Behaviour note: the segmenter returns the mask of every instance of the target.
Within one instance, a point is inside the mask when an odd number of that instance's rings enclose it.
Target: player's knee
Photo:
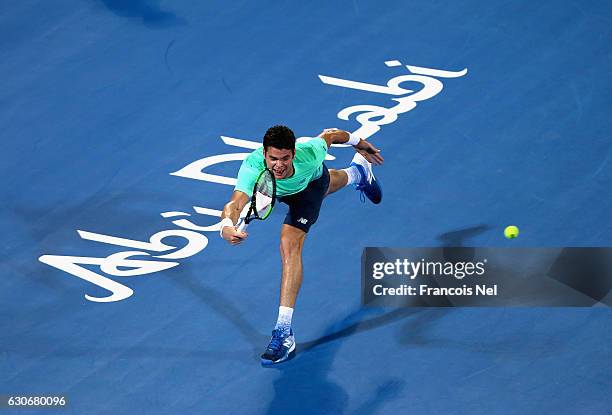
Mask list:
[[[298,240],[292,237],[281,237],[280,248],[281,253],[284,257],[285,256],[289,255],[295,252],[299,249],[299,244]]]
[[[280,247],[281,253],[283,257],[291,255],[300,252],[304,241],[305,233],[300,234],[285,234],[281,235]]]

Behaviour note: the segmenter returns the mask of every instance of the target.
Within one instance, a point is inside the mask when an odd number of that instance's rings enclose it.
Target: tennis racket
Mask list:
[[[267,218],[272,213],[276,198],[276,182],[273,174],[270,170],[266,168],[259,175],[255,183],[248,212],[244,220],[239,227],[238,231],[243,232],[248,226],[250,222],[256,219],[263,220]]]

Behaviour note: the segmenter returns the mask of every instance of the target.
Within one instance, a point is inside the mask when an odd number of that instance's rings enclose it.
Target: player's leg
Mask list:
[[[282,202],[289,205],[289,210],[281,230],[281,241],[280,246],[282,265],[282,273],[280,295],[280,304],[277,322],[272,334],[272,338],[261,360],[262,364],[273,364],[286,360],[295,349],[295,340],[291,326],[294,307],[302,281],[302,251],[306,235],[313,224],[317,221],[322,202],[328,189],[330,180],[328,171],[325,166],[322,176],[309,184],[305,190],[295,195],[281,198]]]
[[[289,358],[290,354],[295,350],[295,340],[291,326],[293,311],[302,281],[302,250],[306,234],[303,230],[283,223],[281,233],[281,242],[280,247],[282,263],[282,271],[279,312],[277,322],[273,331],[270,343],[261,357],[262,364],[267,365],[281,362]]]
[[[280,248],[282,265],[282,273],[280,293],[280,306],[293,309],[301,286],[303,273],[302,272],[302,249],[306,236],[306,232],[290,225],[282,224]],[[282,325],[282,322],[277,322],[277,328]],[[291,322],[289,318],[289,327]]]
[[[330,182],[328,190],[327,195],[331,194],[339,190],[344,187],[348,184],[348,173],[342,170],[329,169],[330,178]]]
[[[302,250],[306,235],[306,231],[287,224],[282,225],[280,246],[282,265],[282,272],[280,294],[280,303],[277,321],[269,344],[261,357],[261,364],[268,365],[281,362],[289,358],[291,353],[295,351],[295,339],[291,327],[293,312],[302,281]]]

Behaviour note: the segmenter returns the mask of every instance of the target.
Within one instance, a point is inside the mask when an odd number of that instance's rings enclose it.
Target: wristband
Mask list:
[[[223,233],[222,235],[223,229],[224,227],[229,226],[234,226],[234,224],[232,220],[230,218],[226,217],[227,218],[223,218],[220,223],[220,235],[223,239]]]
[[[361,139],[353,134],[354,133],[349,133],[349,139],[346,144],[351,144],[349,145],[355,146],[359,143]]]

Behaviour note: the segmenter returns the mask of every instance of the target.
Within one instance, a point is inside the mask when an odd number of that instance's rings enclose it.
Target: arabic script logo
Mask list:
[[[398,76],[389,80],[385,86],[347,80],[319,75],[322,82],[331,85],[399,97],[391,99],[398,103],[390,108],[372,105],[355,105],[343,109],[336,115],[343,120],[349,120],[351,115],[358,114],[355,119],[361,124],[360,128],[353,133],[358,137],[366,139],[378,132],[381,126],[395,122],[400,114],[410,111],[416,107],[417,102],[429,99],[441,92],[444,84],[438,78],[455,78],[464,76],[467,72],[467,67],[460,72],[455,72],[405,65],[411,74]],[[422,89],[415,91],[401,87],[401,83],[416,82],[423,85]],[[398,60],[384,62],[387,66],[394,67],[402,65]]]
[[[178,261],[192,256],[204,250],[210,242],[204,233],[219,233],[221,210],[192,206],[193,211],[202,217],[213,218],[214,223],[207,225],[192,223],[192,213],[177,211],[162,212],[161,216],[168,219],[177,218],[171,222],[176,228],[155,232],[147,242],[80,230],[76,231],[82,239],[127,248],[103,258],[82,256],[52,255],[41,255],[39,261],[104,289],[111,294],[104,296],[84,295],[87,300],[95,302],[114,302],[123,300],[133,295],[133,289],[102,274],[121,278],[155,273],[180,265]],[[385,86],[319,75],[320,79],[324,84],[382,94],[390,95],[397,104],[389,108],[375,105],[355,105],[342,109],[337,115],[339,119],[348,121],[353,114],[361,126],[354,134],[366,139],[378,132],[382,126],[397,121],[398,115],[415,109],[418,102],[431,98],[442,91],[443,85],[439,78],[457,78],[467,74],[467,69],[455,72],[405,65],[411,73],[391,78]],[[204,172],[210,167],[217,164],[244,160],[250,152],[213,155],[197,160],[170,174],[175,176],[231,186],[236,186],[236,178],[218,175]],[[221,136],[222,140],[226,145],[251,150],[261,147],[260,142]],[[422,88],[416,91],[400,86],[408,82],[421,84]],[[184,240],[183,246],[170,245],[163,242],[167,237],[176,242],[177,238]],[[389,68],[403,65],[398,60],[384,62]],[[335,160],[334,156],[328,154],[325,160]],[[88,269],[98,266],[100,273]],[[301,137],[297,141],[303,141],[309,138]],[[346,145],[332,145],[336,147],[349,147]],[[242,214],[244,218],[248,206]]]

